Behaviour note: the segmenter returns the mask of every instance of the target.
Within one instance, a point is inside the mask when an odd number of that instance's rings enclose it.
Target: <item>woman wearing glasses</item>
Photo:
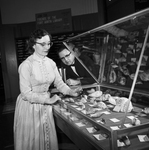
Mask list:
[[[20,90],[21,92],[17,99],[15,111],[14,124],[14,140],[15,150],[58,150],[58,146],[52,110],[52,104],[61,99],[57,94],[51,97],[49,91],[48,93],[49,86],[53,83],[61,93],[66,94],[73,96],[77,96],[77,90],[72,90],[63,82],[59,73],[56,65],[54,61],[47,57],[49,50],[52,45],[51,39],[51,35],[46,31],[41,29],[38,29],[32,33],[28,42],[28,46],[27,48],[32,54],[20,65],[18,70],[19,72]]]
[[[95,81],[82,65],[75,57],[74,54],[73,54],[69,51],[65,45],[62,45],[58,51],[59,58],[60,58],[62,62],[61,67],[65,69],[66,79],[66,83],[69,85],[75,85],[82,84],[80,85],[89,84],[95,83]],[[68,45],[74,52],[77,57],[79,57],[79,58],[88,69],[90,71],[95,75],[97,74],[96,71],[94,63],[88,56],[84,55],[81,54],[78,48],[73,45],[72,43],[68,43]]]

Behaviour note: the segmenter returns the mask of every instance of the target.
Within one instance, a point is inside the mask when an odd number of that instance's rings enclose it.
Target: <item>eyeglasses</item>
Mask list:
[[[64,60],[70,56],[71,52],[69,54],[65,55],[66,56],[59,58],[62,60]]]
[[[45,47],[47,45],[51,47],[53,44],[53,42],[46,43],[44,42],[42,43],[36,42],[34,43],[39,44],[43,47]]]

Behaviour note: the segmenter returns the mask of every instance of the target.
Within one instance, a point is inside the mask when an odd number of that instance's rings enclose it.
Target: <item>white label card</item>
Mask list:
[[[111,118],[113,119],[109,119],[113,122],[118,122],[121,121],[116,118]]]
[[[111,126],[110,128],[113,130],[119,130],[119,127],[117,126]]]
[[[101,135],[103,134],[94,134],[93,136],[98,140],[102,140],[107,139],[103,136]]]
[[[134,119],[134,116],[128,116],[126,117],[132,120]]]
[[[89,133],[94,133],[96,130],[95,131],[94,127],[89,127],[91,128],[86,128]]]
[[[124,124],[126,128],[127,127],[128,128],[133,126],[134,125],[127,123],[129,124]]]
[[[149,137],[146,135],[138,135],[138,137],[140,141],[141,142],[145,142],[149,141]]]
[[[81,123],[76,123],[77,126],[82,127],[86,125],[84,124],[80,122]]]

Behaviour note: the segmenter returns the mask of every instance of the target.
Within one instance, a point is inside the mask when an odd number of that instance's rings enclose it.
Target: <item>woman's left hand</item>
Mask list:
[[[50,98],[47,98],[44,102],[44,104],[53,104],[62,99],[56,94]]]

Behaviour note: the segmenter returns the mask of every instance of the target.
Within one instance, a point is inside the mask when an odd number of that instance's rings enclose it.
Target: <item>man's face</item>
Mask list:
[[[59,56],[62,61],[65,65],[72,65],[74,62],[75,57],[69,50],[65,49],[63,50],[59,53]]]

